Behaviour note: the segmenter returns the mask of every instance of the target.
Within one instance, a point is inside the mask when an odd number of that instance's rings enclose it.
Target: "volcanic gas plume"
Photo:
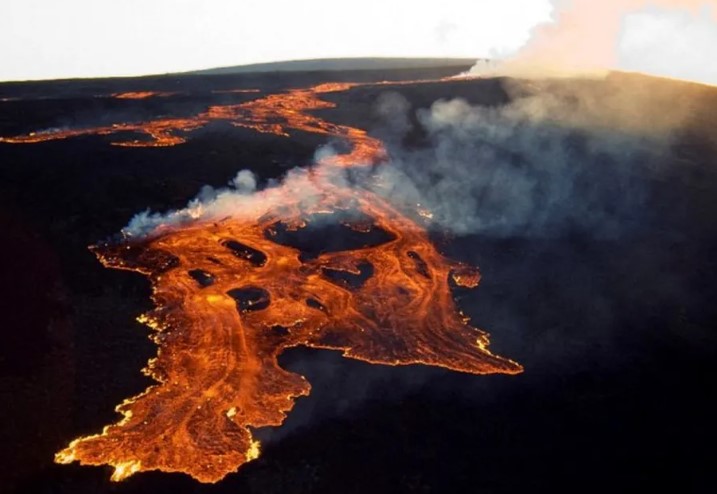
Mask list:
[[[516,54],[497,67],[479,63],[473,68],[474,73],[503,73],[511,75],[544,77],[549,76],[597,75],[612,70],[635,72],[717,85],[717,65],[713,61],[713,54],[717,41],[717,6],[713,1],[697,0],[572,0],[568,1],[554,0],[553,21],[536,27],[529,42]]]
[[[250,428],[281,425],[295,398],[309,393],[310,385],[303,377],[279,368],[277,358],[285,349],[301,345],[341,351],[344,356],[373,363],[391,365],[425,364],[476,374],[522,372],[520,364],[489,353],[487,334],[470,326],[453,301],[452,286],[475,287],[481,278],[474,268],[445,259],[431,243],[425,229],[369,187],[349,186],[339,178],[346,167],[382,164],[387,156],[382,143],[361,129],[333,124],[307,112],[335,106],[321,99],[321,93],[347,90],[354,84],[325,84],[306,89],[296,89],[236,105],[215,106],[194,117],[151,121],[69,131],[57,130],[1,140],[5,142],[28,143],[86,135],[144,133],[150,140],[117,140],[114,144],[126,146],[168,146],[184,142],[184,134],[217,119],[281,137],[296,129],[346,140],[352,147],[349,152],[320,159],[312,169],[291,172],[281,184],[253,193],[232,193],[233,208],[206,208],[200,201],[175,214],[151,218],[150,226],[121,240],[91,247],[105,267],[141,272],[151,279],[155,309],[139,318],[153,330],[158,352],[143,371],[158,383],[115,408],[124,417],[95,435],[78,438],[56,456],[56,462],[114,466],[113,480],[120,480],[141,470],[182,471],[203,482],[215,482],[260,454]],[[302,248],[307,239],[320,244],[332,237],[346,240],[309,253]]]

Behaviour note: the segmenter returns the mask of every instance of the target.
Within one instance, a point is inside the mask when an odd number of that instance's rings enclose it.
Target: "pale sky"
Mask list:
[[[371,56],[398,57],[458,57],[479,58],[512,53],[527,41],[532,27],[549,19],[551,8],[549,0],[358,0],[351,2],[335,0],[5,0],[0,11],[0,81],[76,77],[122,76],[162,73],[264,62],[300,59]]]

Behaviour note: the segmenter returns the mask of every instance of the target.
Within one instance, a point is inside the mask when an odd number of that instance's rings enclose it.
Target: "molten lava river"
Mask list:
[[[144,133],[150,140],[116,141],[119,146],[169,146],[185,142],[185,134],[214,120],[229,120],[232,124],[282,136],[295,129],[347,140],[352,151],[320,160],[316,165],[277,186],[252,194],[233,213],[219,217],[197,211],[190,221],[159,223],[149,234],[91,247],[105,267],[141,272],[151,279],[155,309],[139,318],[151,328],[159,351],[143,371],[158,383],[116,407],[123,419],[95,435],[78,438],[56,456],[56,462],[114,466],[113,480],[121,480],[139,471],[154,470],[183,472],[202,482],[216,482],[260,454],[250,429],[281,425],[296,397],[308,395],[311,386],[303,377],[280,368],[276,359],[285,349],[301,345],[341,351],[344,356],[376,364],[395,365],[425,364],[473,374],[520,373],[521,365],[489,352],[487,334],[469,325],[452,300],[451,284],[475,288],[480,278],[477,269],[445,259],[431,243],[425,229],[378,194],[331,179],[344,168],[365,165],[388,166],[383,145],[363,130],[326,122],[308,112],[335,106],[321,99],[322,93],[348,90],[356,84],[327,84],[270,95],[243,104],[212,107],[195,117],[124,124],[92,129],[56,130],[0,140],[4,142],[27,143],[85,135],[120,134],[127,131]],[[310,233],[318,244],[328,217],[338,218],[331,234],[357,239],[358,248],[339,250],[330,245],[310,255],[296,246]]]

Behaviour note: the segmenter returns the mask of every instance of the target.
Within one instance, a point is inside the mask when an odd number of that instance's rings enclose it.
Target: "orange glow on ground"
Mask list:
[[[116,93],[111,96],[118,99],[145,99],[153,97],[165,97],[174,95],[176,93],[166,92],[144,91],[140,91],[136,92],[130,92]]]

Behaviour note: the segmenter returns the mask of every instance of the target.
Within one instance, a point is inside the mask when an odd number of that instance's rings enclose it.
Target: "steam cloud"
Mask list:
[[[713,52],[717,42],[717,6],[712,2],[701,0],[607,0],[603,1],[583,0],[554,0],[553,22],[539,26],[535,29],[529,42],[514,56],[509,58],[498,68],[486,68],[484,63],[477,64],[471,72],[476,73],[494,72],[525,76],[572,76],[578,74],[601,74],[608,70],[621,70],[702,82],[708,84],[717,84],[717,66],[713,61]]]

